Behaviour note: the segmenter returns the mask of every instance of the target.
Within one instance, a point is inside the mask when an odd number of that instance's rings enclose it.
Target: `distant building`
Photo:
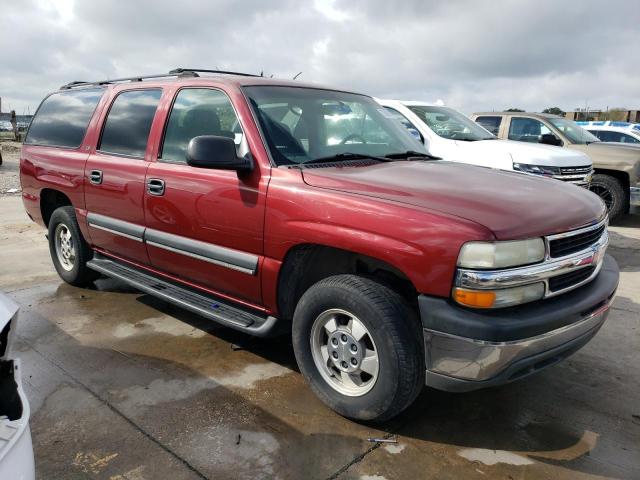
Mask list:
[[[612,120],[634,123],[640,123],[640,110],[611,110],[607,111],[588,109],[576,109],[575,111],[567,112],[565,113],[565,117],[571,120],[580,121],[589,121]],[[616,118],[609,118],[614,111]]]
[[[16,115],[16,121],[20,123],[21,122],[30,123],[33,116],[34,115]],[[7,112],[3,112],[1,113],[0,114],[0,121],[10,121],[11,119],[11,114]]]

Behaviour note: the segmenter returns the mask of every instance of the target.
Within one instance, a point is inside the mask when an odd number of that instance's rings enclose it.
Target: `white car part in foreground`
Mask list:
[[[15,333],[18,314],[18,305],[6,295],[0,293],[0,479],[13,480],[30,480],[35,478],[35,468],[31,436],[29,427],[30,407],[22,388],[19,361],[11,357],[11,346]]]

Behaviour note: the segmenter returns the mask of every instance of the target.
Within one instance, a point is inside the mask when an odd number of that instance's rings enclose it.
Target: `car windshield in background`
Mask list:
[[[296,87],[264,86],[249,86],[244,89],[258,119],[273,159],[279,165],[303,164],[321,159],[349,159],[355,156],[368,156],[379,157],[411,151],[427,154],[425,147],[395,121],[385,109],[368,96],[329,90]]]
[[[413,105],[406,106],[421,119],[435,133],[441,137],[452,140],[473,141],[495,139],[490,133],[470,119],[462,114],[452,109],[445,107]]]
[[[600,141],[601,140],[572,121],[567,120],[563,118],[548,118],[554,127],[561,131],[573,144],[586,144]]]

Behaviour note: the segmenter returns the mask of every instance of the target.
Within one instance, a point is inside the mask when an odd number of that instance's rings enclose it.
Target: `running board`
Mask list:
[[[230,301],[226,300],[173,283],[142,269],[111,259],[95,252],[93,259],[87,262],[87,267],[105,275],[122,281],[147,294],[151,295],[178,306],[221,324],[253,335],[263,337],[268,336],[274,332],[277,319],[271,316],[264,316],[232,305]]]

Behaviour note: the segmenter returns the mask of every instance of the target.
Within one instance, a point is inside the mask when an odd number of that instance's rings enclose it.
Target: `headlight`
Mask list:
[[[525,240],[515,241],[491,242],[469,242],[463,245],[458,258],[457,265],[464,268],[487,269],[493,269],[527,265],[542,261],[545,255],[545,246],[542,238],[534,238]]]
[[[475,308],[501,308],[525,303],[541,299],[545,293],[545,287],[544,283],[540,282],[523,286],[502,289],[490,290],[473,290],[456,287],[453,290],[453,297],[459,304]]]
[[[513,166],[514,170],[532,174],[541,175],[550,177],[554,175],[558,175],[561,173],[559,167],[547,166],[529,165],[531,164],[515,163],[514,161]]]

